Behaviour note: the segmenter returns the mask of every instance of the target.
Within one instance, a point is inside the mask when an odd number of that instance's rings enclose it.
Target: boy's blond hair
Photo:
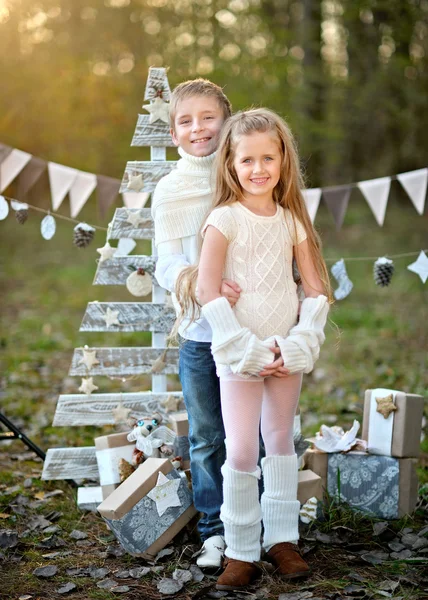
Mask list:
[[[173,130],[178,104],[183,100],[193,96],[204,96],[216,98],[223,112],[225,120],[226,119],[231,116],[232,110],[231,103],[224,93],[222,88],[216,84],[206,79],[200,78],[187,81],[181,83],[175,87],[171,95],[169,110],[170,125]]]

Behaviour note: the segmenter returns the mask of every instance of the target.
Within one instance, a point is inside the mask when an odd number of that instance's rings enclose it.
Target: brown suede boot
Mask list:
[[[306,577],[311,573],[311,569],[301,556],[298,546],[288,542],[283,542],[275,545],[267,552],[267,556],[270,560],[277,568],[276,572],[282,579],[289,579]]]
[[[221,576],[217,579],[216,589],[221,590],[232,590],[244,588],[248,586],[259,577],[261,576],[261,569],[253,562],[246,562],[230,558],[225,558],[225,569]]]

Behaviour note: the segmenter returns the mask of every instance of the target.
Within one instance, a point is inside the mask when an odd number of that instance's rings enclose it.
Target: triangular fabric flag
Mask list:
[[[119,190],[121,182],[117,179],[110,177],[102,175],[97,175],[97,203],[101,217],[104,218],[106,215],[108,210],[115,200],[118,195]]]
[[[7,188],[10,184],[31,159],[32,155],[17,149],[13,149],[4,160],[0,163],[0,192]]]
[[[321,188],[313,188],[311,189],[307,189],[302,191],[307,209],[310,217],[311,221],[314,222],[319,205],[320,200],[322,192]]]
[[[343,185],[339,186],[335,186],[324,188],[322,188],[322,196],[328,208],[332,214],[336,224],[336,229],[339,230],[343,223],[347,208],[352,188],[350,185]]]
[[[62,203],[66,195],[71,188],[79,172],[78,170],[59,164],[51,162],[48,162],[48,169],[51,192],[52,206],[53,210],[57,210]]]
[[[389,194],[391,182],[391,177],[384,177],[371,180],[362,181],[357,184],[363,194],[375,217],[377,222],[381,226],[383,226]]]
[[[33,156],[22,171],[19,176],[18,183],[17,195],[18,199],[23,198],[39,179],[44,172],[47,168],[47,162],[40,158]]]
[[[422,215],[424,211],[426,193],[427,189],[428,175],[428,168],[425,168],[400,174],[397,175],[397,178],[405,190],[412,201],[418,213]]]
[[[422,249],[417,259],[413,264],[408,265],[407,269],[419,275],[423,283],[426,283],[428,276],[428,257]]]
[[[97,175],[81,171],[78,171],[77,177],[74,182],[69,192],[71,217],[75,218],[79,213],[96,187],[97,183]]]
[[[128,208],[140,208],[144,207],[148,199],[150,194],[146,192],[124,192],[122,194],[124,206]]]
[[[4,161],[7,156],[12,152],[12,147],[5,145],[0,143],[0,164]]]

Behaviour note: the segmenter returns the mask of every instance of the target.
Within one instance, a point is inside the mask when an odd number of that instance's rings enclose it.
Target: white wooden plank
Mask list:
[[[166,159],[166,148],[164,147],[151,147],[151,161],[165,161]]]
[[[152,374],[152,390],[159,392],[165,392],[167,389],[167,379],[165,374]],[[152,348],[161,348],[166,346],[166,337],[165,333],[155,332],[152,335]],[[154,302],[163,303],[165,302],[166,294],[165,290],[158,286],[153,286],[152,297]],[[152,255],[157,256],[157,250],[153,239],[152,241]]]
[[[131,302],[127,303],[123,302],[114,302],[110,303],[98,302],[89,302],[80,327],[80,331],[103,331],[116,332],[147,331],[169,333],[173,326],[175,319],[175,311],[172,306],[157,303]],[[117,318],[120,324],[107,326],[105,317],[108,310],[118,312]]]
[[[141,255],[130,255],[124,256],[114,257],[108,260],[98,263],[97,269],[93,283],[93,285],[125,285],[126,280],[133,270],[141,267],[153,277],[154,273],[156,260],[153,256]]]
[[[177,410],[185,410],[182,392],[172,392],[156,393],[148,391],[147,392],[129,393],[93,394],[89,396],[82,394],[61,395],[58,400],[53,422],[53,426],[90,426],[115,425],[114,413],[111,411],[121,404],[131,411],[130,416],[140,419],[149,416],[155,412],[160,413],[167,424],[169,420],[169,414],[161,403],[171,396],[177,401]]]
[[[170,100],[171,92],[167,76],[165,67],[150,67],[147,81],[145,91],[144,100],[153,100],[156,96],[157,91],[160,89],[162,90],[162,96],[163,100],[167,102]]]
[[[161,178],[168,174],[172,169],[176,168],[176,161],[128,161],[122,181],[119,193],[136,191],[137,192],[152,192]],[[135,190],[129,189],[128,186],[131,177],[142,175],[142,184],[139,189]]]
[[[132,147],[145,147],[149,146],[154,147],[175,147],[171,137],[169,125],[160,120],[150,123],[150,115],[145,115],[139,114],[135,131],[131,144]]]
[[[85,377],[89,375],[122,376],[140,375],[152,373],[152,367],[154,362],[162,356],[164,359],[165,365],[161,372],[164,374],[174,374],[178,373],[178,348],[127,347],[120,348],[91,348],[100,364],[92,366],[89,373],[85,364],[79,364],[83,356],[83,348],[75,348],[69,375],[77,375]]]
[[[98,467],[95,452],[95,447],[81,447],[79,448],[56,448],[48,449],[44,463],[42,475],[42,480],[79,479],[90,479],[95,481],[99,481]]]
[[[91,487],[79,487],[77,493],[77,505],[80,510],[85,510],[87,511],[96,512],[98,506],[103,500],[102,486],[93,486]]]
[[[142,239],[152,239],[154,236],[154,226],[151,214],[151,210],[148,208],[136,209],[126,208],[117,208],[114,215],[112,222],[109,228],[108,235],[108,240],[115,240],[123,238]],[[144,221],[138,227],[134,227],[131,223],[127,221],[130,213],[138,214]]]

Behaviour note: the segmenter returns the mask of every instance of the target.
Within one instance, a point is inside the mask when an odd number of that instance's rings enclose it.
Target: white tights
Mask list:
[[[259,454],[259,425],[261,430],[267,456],[288,456],[294,454],[293,430],[294,418],[299,398],[303,374],[299,373],[283,378],[270,377],[263,379],[255,377],[247,379],[232,374],[224,375],[220,372],[220,380],[222,413],[226,436],[227,461],[230,467],[238,471],[251,472],[256,471]]]

